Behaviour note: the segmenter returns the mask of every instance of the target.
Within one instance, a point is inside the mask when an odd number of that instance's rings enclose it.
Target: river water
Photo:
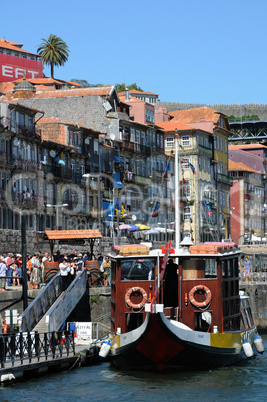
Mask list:
[[[116,401],[189,401],[197,400],[202,401],[228,400],[235,401],[267,401],[267,336],[263,336],[265,351],[265,355],[256,357],[241,366],[235,366],[208,371],[179,373],[168,373],[162,374],[119,371],[111,367],[109,363],[104,363],[94,366],[78,368],[67,372],[50,375],[25,382],[20,382],[0,388],[0,402],[14,401],[18,402],[41,401],[101,401],[105,400]]]

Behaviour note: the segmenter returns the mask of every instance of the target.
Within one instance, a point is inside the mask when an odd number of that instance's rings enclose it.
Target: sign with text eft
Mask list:
[[[0,54],[0,82],[9,82],[25,77],[29,79],[38,78],[43,78],[43,63],[39,61],[3,54]]]

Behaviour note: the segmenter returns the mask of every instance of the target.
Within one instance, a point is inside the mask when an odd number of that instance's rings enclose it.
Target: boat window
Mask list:
[[[155,278],[154,272],[155,264],[155,259],[126,259],[128,260],[123,260],[121,263],[121,280],[154,280]]]
[[[217,276],[217,260],[214,258],[190,258],[188,259],[184,259],[182,263],[183,271],[183,279],[189,279],[210,278],[216,278]]]

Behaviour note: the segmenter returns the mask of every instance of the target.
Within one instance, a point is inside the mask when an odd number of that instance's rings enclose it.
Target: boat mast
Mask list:
[[[179,148],[178,139],[178,132],[176,128],[175,130],[175,139],[174,143],[175,149],[175,201],[174,206],[175,204],[175,244],[176,252],[180,247],[180,204],[179,183],[179,153],[178,146]]]

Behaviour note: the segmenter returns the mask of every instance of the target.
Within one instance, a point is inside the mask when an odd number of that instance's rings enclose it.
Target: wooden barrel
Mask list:
[[[44,265],[44,271],[43,275],[45,282],[49,281],[59,270],[59,262],[45,262]]]
[[[98,286],[101,285],[101,281],[100,277],[101,271],[100,273],[99,261],[97,260],[90,260],[85,262],[85,269],[87,269],[88,279],[89,285],[90,287],[94,286]]]

